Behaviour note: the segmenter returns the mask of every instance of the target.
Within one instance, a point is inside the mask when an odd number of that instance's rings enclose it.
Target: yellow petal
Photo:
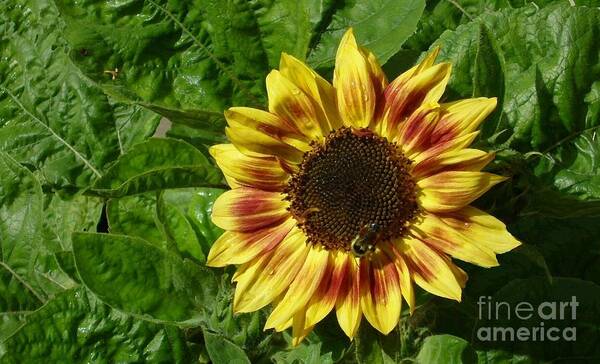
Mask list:
[[[273,70],[267,75],[266,82],[270,112],[276,114],[285,120],[289,120],[309,140],[317,140],[322,139],[323,135],[319,122],[319,118],[311,100],[304,92],[304,91],[283,75],[278,70]]]
[[[495,153],[490,153],[475,149],[459,149],[461,150],[451,151],[434,156],[416,163],[413,168],[411,175],[417,180],[434,174],[443,171],[453,170],[456,171],[479,171],[495,158]]]
[[[400,315],[402,302],[400,288],[399,279],[396,266],[392,261],[383,251],[379,251],[369,259],[362,259],[360,266],[360,276],[361,308],[366,318],[374,328],[386,335],[394,329],[398,323]]]
[[[362,316],[360,301],[360,279],[357,261],[353,257],[348,256],[348,260],[347,269],[344,282],[336,303],[336,315],[341,328],[347,336],[351,339],[356,335]]]
[[[438,253],[419,240],[410,236],[408,236],[403,239],[402,245],[403,249],[402,254],[407,260],[408,265],[411,270],[413,279],[415,283],[427,291],[439,296],[460,301],[462,292],[461,284],[455,276],[454,269],[449,266],[454,264],[450,263]]]
[[[335,99],[335,90],[330,83],[307,66],[302,62],[294,57],[282,52],[280,63],[280,70],[281,74],[292,82],[313,100],[313,105],[319,121],[323,135],[327,135],[331,131],[341,126],[341,119],[338,112]]]
[[[392,139],[397,135],[399,123],[401,123],[423,104],[436,104],[443,93],[451,72],[451,65],[448,63],[441,63],[434,66],[426,68],[419,72],[415,72],[409,77],[400,77],[388,85],[384,92],[385,104],[380,132],[384,136]]]
[[[292,345],[295,347],[299,345],[304,338],[312,331],[313,326],[307,327],[305,321],[305,310],[302,310],[296,314],[293,318],[292,341]]]
[[[425,243],[435,249],[443,252],[461,260],[485,267],[490,267],[497,266],[498,262],[493,251],[485,246],[485,240],[478,241],[470,239],[456,229],[446,223],[435,214],[425,213],[421,220],[415,223],[411,228],[411,233]]]
[[[402,149],[405,155],[409,158],[422,151],[428,146],[431,133],[435,127],[438,117],[439,117],[436,105],[427,104],[422,106],[417,110],[404,122],[399,125],[396,139],[394,139]]]
[[[393,82],[403,83],[407,82],[411,78],[416,75],[433,66],[438,55],[440,51],[440,47],[435,47],[431,52],[427,54],[421,62],[414,66],[397,77]]]
[[[326,317],[334,307],[340,291],[344,282],[345,276],[348,269],[347,265],[349,264],[347,253],[340,251],[335,251],[330,253],[328,268],[318,289],[317,289],[307,307],[305,326],[312,327]]]
[[[273,114],[252,108],[235,107],[229,109],[224,113],[229,126],[225,129],[228,137],[237,148],[243,153],[252,156],[269,156],[274,155],[290,161],[297,162],[301,161],[303,152],[310,150],[309,140],[298,130],[291,124]]]
[[[467,239],[472,242],[477,242],[498,254],[508,252],[522,244],[507,231],[505,224],[496,218],[480,210],[470,206],[468,206],[462,209],[440,217],[447,225],[457,230]]]
[[[336,56],[336,60],[333,84],[336,91],[339,111],[344,125],[359,128],[365,128],[369,126],[374,114],[376,102],[376,95],[374,85],[371,78],[369,62],[360,51],[356,42],[352,29],[349,29],[342,38]]]
[[[209,252],[207,265],[213,267],[221,267],[232,264],[243,264],[253,259],[259,255],[270,251],[276,247],[285,237],[289,232],[295,223],[294,219],[290,217],[286,221],[279,225],[247,233],[228,231],[224,232],[214,243]]]
[[[417,185],[421,190],[419,197],[419,203],[426,211],[433,212],[450,212],[461,208],[469,204],[478,198],[495,185],[507,179],[508,178],[484,172],[460,171],[449,171],[439,173],[418,181]]]
[[[222,171],[229,185],[233,188],[244,186],[270,191],[280,191],[284,189],[289,178],[289,174],[283,169],[276,157],[256,157],[248,156],[238,151],[233,144],[220,144],[210,147],[209,151]]]
[[[409,157],[417,164],[421,162],[435,157],[447,152],[455,151],[463,149],[469,146],[473,141],[479,134],[479,130],[456,138],[441,142],[433,143],[430,147],[423,151],[412,155]]]
[[[398,275],[400,280],[400,285],[401,293],[409,306],[411,315],[416,307],[415,302],[415,295],[410,270],[404,258],[394,243],[388,243],[386,244],[382,244],[382,248],[394,262],[398,271]]]
[[[372,80],[375,91],[376,97],[382,95],[384,89],[387,87],[388,83],[387,78],[380,65],[376,57],[372,52],[365,48],[359,47],[360,50],[366,60],[370,76]]]
[[[294,227],[282,242],[272,251],[264,255],[267,263],[261,268],[259,273],[247,278],[245,274],[235,278],[239,281],[234,298],[234,312],[250,312],[255,311],[265,306],[271,302],[288,288],[302,266],[310,249],[311,249],[306,243],[306,238],[303,232],[296,227]]]
[[[327,269],[329,256],[329,251],[321,247],[311,246],[309,253],[302,267],[283,298],[277,305],[269,316],[265,325],[265,329],[274,328],[278,330],[278,326],[283,325],[299,311],[305,307],[319,286]]]
[[[456,138],[469,133],[475,131],[487,116],[495,109],[497,102],[497,98],[474,98],[443,104],[440,105],[440,119],[432,135],[432,142],[436,143]]]
[[[219,196],[213,205],[212,220],[216,225],[225,230],[234,231],[247,232],[270,226],[279,222],[290,216],[287,210],[288,202],[284,201],[282,193],[276,192],[269,192],[246,187],[241,187],[226,192]]]

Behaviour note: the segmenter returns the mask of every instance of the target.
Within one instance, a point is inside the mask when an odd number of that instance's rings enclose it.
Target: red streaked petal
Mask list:
[[[243,153],[252,156],[267,156],[274,155],[295,162],[300,162],[303,152],[310,150],[309,140],[293,125],[275,115],[268,112],[252,108],[238,107],[232,107],[224,113],[229,126],[225,129],[228,137],[237,148]]]
[[[474,98],[472,99],[467,99],[440,105],[440,119],[433,133],[431,142],[434,144],[449,140],[475,131],[487,116],[495,109],[497,102],[497,98]]]
[[[265,306],[273,301],[281,294],[287,290],[301,268],[311,247],[306,244],[306,238],[303,232],[298,228],[294,227],[283,240],[275,249],[261,257],[260,261],[265,263],[259,267],[259,273],[249,277],[241,276],[237,277],[238,283],[234,298],[234,312],[250,312],[255,311]]]
[[[522,244],[507,231],[505,224],[496,218],[474,207],[468,206],[460,210],[447,214],[439,216],[444,223],[462,234],[465,238],[472,242],[476,242],[498,254],[508,252]]]
[[[479,241],[473,240],[468,238],[456,229],[447,224],[435,214],[425,213],[423,217],[417,222],[411,226],[411,234],[417,237],[422,241],[436,250],[441,251],[458,259],[485,267],[491,267],[499,265],[495,255],[492,250],[485,246],[485,240]]]
[[[414,288],[412,282],[411,273],[406,262],[406,260],[398,249],[394,243],[386,243],[382,244],[382,248],[395,263],[400,281],[401,294],[409,305],[411,315],[416,307]]]
[[[331,131],[338,128],[342,125],[338,110],[337,111],[335,89],[330,83],[307,66],[302,62],[294,57],[282,52],[280,63],[280,70],[281,74],[292,82],[304,92],[312,100],[323,135],[325,135]]]
[[[274,157],[252,157],[239,152],[235,146],[231,144],[221,144],[210,147],[209,151],[222,171],[229,185],[234,188],[242,186],[250,187],[270,191],[280,191],[286,186],[289,175],[282,167],[278,159]]]
[[[328,268],[321,283],[308,304],[306,312],[306,327],[312,327],[323,319],[334,307],[343,283],[345,282],[349,262],[348,257],[346,252],[335,251],[330,253]]]
[[[336,303],[336,315],[341,328],[347,336],[351,339],[356,335],[362,316],[360,300],[360,280],[358,264],[352,256],[347,255],[348,263],[346,266],[347,270],[345,274],[345,280],[343,284]]]
[[[323,279],[323,277],[328,265],[329,255],[329,251],[322,247],[311,246],[304,264],[291,284],[282,300],[276,306],[269,316],[265,325],[265,329],[274,328],[283,325],[299,311],[306,306]]]
[[[385,105],[382,115],[382,122],[380,132],[383,136],[393,139],[397,134],[397,127],[408,117],[422,104],[436,104],[444,90],[450,75],[451,69],[451,65],[447,63],[441,63],[434,66],[422,69],[419,73],[415,73],[409,78],[401,76],[390,83],[384,91]]]
[[[415,164],[412,170],[411,174],[416,180],[421,179],[439,172],[452,170],[455,171],[479,171],[495,158],[495,153],[490,153],[475,149],[469,149],[467,148],[440,154],[421,161]]]
[[[359,128],[365,128],[369,126],[374,114],[376,102],[376,95],[374,86],[370,72],[370,64],[358,47],[351,28],[344,35],[340,43],[336,56],[336,60],[333,84],[336,91],[339,111],[344,125]]]
[[[426,211],[433,212],[448,212],[457,210],[469,204],[478,198],[495,185],[507,179],[508,178],[484,172],[460,171],[448,171],[436,174],[418,181],[417,185],[421,190],[419,197],[419,203]]]
[[[447,152],[456,151],[468,147],[479,134],[479,130],[471,133],[446,141],[434,144],[429,148],[419,153],[412,155],[411,159],[417,164],[425,160],[433,158]]]
[[[423,150],[428,143],[430,135],[434,128],[438,118],[438,111],[436,105],[424,105],[417,110],[404,122],[399,125],[396,139],[395,140],[401,147],[405,155],[409,158],[413,155]]]
[[[287,210],[288,203],[283,200],[283,195],[278,192],[269,192],[247,187],[241,187],[226,192],[219,196],[213,205],[212,220],[216,225],[225,230],[233,231],[246,232],[253,231],[273,225],[281,221],[290,216]]]
[[[285,237],[295,224],[295,220],[290,217],[286,221],[279,225],[247,233],[239,232],[227,231],[222,234],[213,245],[209,253],[207,265],[213,267],[221,267],[232,264],[242,264],[247,262],[262,254],[270,251],[276,247]]]
[[[397,326],[400,315],[402,298],[401,300],[400,284],[396,266],[388,256],[382,251],[372,255],[371,259],[362,259],[360,266],[360,282],[361,308],[366,318],[371,324],[375,328],[384,334],[391,332]]]
[[[289,120],[298,130],[310,140],[315,140],[322,139],[323,135],[318,119],[319,118],[311,100],[301,89],[277,70],[273,70],[267,75],[266,82],[270,112],[276,114],[285,120]]]
[[[400,244],[402,247],[401,251],[411,271],[414,282],[427,291],[439,296],[460,301],[462,293],[461,283],[456,278],[454,268],[450,268],[451,263],[440,253],[432,249],[427,245],[416,238],[407,235]]]

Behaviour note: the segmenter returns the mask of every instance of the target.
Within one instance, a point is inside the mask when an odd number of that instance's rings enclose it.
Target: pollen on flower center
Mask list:
[[[380,232],[379,240],[383,240],[400,237],[406,230],[408,222],[415,216],[418,209],[415,184],[409,172],[410,160],[404,156],[396,145],[366,129],[341,128],[329,134],[322,144],[314,142],[312,150],[306,152],[298,172],[293,175],[286,190],[287,198],[290,202],[290,211],[306,234],[310,243],[319,244],[330,250],[340,249],[349,250],[351,242],[365,225],[377,224]]]

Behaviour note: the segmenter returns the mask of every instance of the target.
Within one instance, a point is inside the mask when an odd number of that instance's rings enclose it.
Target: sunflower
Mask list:
[[[414,283],[432,294],[459,301],[467,279],[466,273],[451,261],[455,258],[484,267],[498,266],[496,254],[507,252],[520,244],[499,219],[468,205],[505,178],[480,170],[494,158],[494,154],[468,147],[478,134],[477,127],[496,107],[496,98],[476,98],[439,104],[450,75],[451,65],[447,63],[434,64],[438,50],[434,50],[418,64],[389,83],[374,55],[358,45],[351,29],[345,33],[338,48],[332,85],[296,58],[282,53],[279,69],[267,75],[268,111],[235,106],[224,112],[228,125],[225,132],[231,143],[212,146],[210,151],[232,189],[222,194],[213,205],[212,221],[226,231],[212,246],[207,264],[214,267],[239,265],[233,279],[235,283],[234,312],[252,312],[274,303],[264,328],[281,331],[291,327],[294,345],[298,343],[334,308],[341,328],[350,339],[355,336],[363,315],[370,324],[383,334],[389,333],[399,322],[402,300],[406,300],[411,313],[415,306]]]

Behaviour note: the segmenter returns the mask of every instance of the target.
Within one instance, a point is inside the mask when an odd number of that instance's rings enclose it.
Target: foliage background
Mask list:
[[[600,1],[373,0],[190,0],[5,0],[0,3],[0,363],[49,362],[378,363],[485,363],[600,362],[600,193]],[[418,309],[387,337],[380,336],[364,322],[356,339],[350,343],[330,316],[297,348],[291,348],[289,334],[262,330],[266,312],[232,315],[231,269],[208,269],[204,265],[208,250],[221,231],[209,222],[212,203],[226,187],[206,148],[224,140],[222,111],[231,105],[266,106],[264,79],[284,51],[308,62],[322,74],[330,77],[337,43],[348,26],[354,27],[359,42],[375,52],[391,80],[435,45],[442,46],[441,58],[454,64],[446,100],[477,96],[499,96],[499,108],[485,123],[477,147],[499,153],[490,170],[513,177],[476,203],[502,219],[525,246],[500,257],[501,266],[490,270],[462,264],[471,276],[461,304],[423,294]],[[480,343],[477,339],[477,298],[481,295],[508,302],[568,299],[575,294],[580,302],[577,321],[556,323],[578,327],[577,342]],[[173,124],[166,137],[152,138],[161,117],[168,117]],[[537,322],[506,321],[503,326],[536,326]]]

